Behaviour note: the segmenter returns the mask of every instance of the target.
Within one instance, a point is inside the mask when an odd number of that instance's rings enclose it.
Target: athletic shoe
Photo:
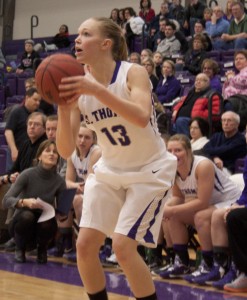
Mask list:
[[[76,251],[73,250],[69,252],[63,254],[63,258],[64,258],[71,262],[77,262]]]
[[[154,271],[162,267],[163,265],[163,259],[158,257],[154,257],[148,266],[150,270],[150,271]]]
[[[228,272],[218,281],[212,283],[212,286],[218,289],[219,289],[223,290],[225,285],[232,282],[237,278],[237,274],[235,266],[232,263],[231,266]]]
[[[64,252],[65,251],[61,249],[57,249],[59,248],[55,246],[56,247],[53,247],[47,250],[47,255],[51,257],[51,256],[54,257],[62,257]]]
[[[101,263],[105,263],[107,258],[109,258],[111,256],[112,252],[112,247],[109,245],[104,245],[100,251],[99,254],[99,256]]]
[[[247,275],[243,273],[240,273],[240,274],[233,282],[229,283],[224,286],[224,290],[226,291],[239,293],[243,293],[247,292]]]
[[[189,282],[192,283],[195,281],[193,280],[202,276],[204,276],[210,272],[211,270],[207,265],[203,259],[202,259],[201,263],[196,270],[192,273],[184,276],[183,279],[184,279]]]
[[[151,274],[154,275],[160,275],[160,273],[161,273],[168,270],[173,264],[172,262],[170,263],[169,263],[161,267],[154,270],[151,270]]]
[[[202,276],[198,277],[193,280],[193,284],[194,283],[201,285],[212,285],[212,282],[217,281],[218,281],[223,277],[225,273],[225,269],[217,264],[214,264],[214,265],[209,273]]]
[[[15,251],[16,244],[14,238],[9,239],[5,244],[4,242],[3,246],[4,250],[8,252],[12,252]]]
[[[117,267],[118,265],[118,264],[115,253],[112,253],[110,257],[106,258],[105,262],[101,262],[103,267]]]
[[[179,278],[183,278],[183,276],[190,273],[190,267],[183,264],[182,263],[179,257],[176,254],[174,264],[168,268],[168,269],[164,271],[159,273],[159,277],[160,276],[165,279],[173,278],[174,279]]]

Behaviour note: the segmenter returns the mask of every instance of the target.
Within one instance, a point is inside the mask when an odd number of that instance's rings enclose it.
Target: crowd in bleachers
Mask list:
[[[199,0],[191,0],[188,6],[184,7],[180,0],[162,1],[159,14],[156,14],[150,0],[140,0],[140,12],[137,14],[132,7],[114,8],[109,17],[120,26],[125,37],[129,52],[128,60],[132,63],[140,64],[146,69],[150,79],[156,111],[158,126],[173,152],[177,150],[170,146],[176,142],[191,155],[186,156],[192,169],[193,155],[202,155],[210,159],[209,169],[213,167],[211,176],[221,170],[227,178],[238,171],[237,166],[242,165],[246,154],[246,141],[244,135],[247,123],[247,19],[242,1],[232,0],[227,1],[225,9],[218,5],[211,8]],[[40,98],[36,89],[28,85],[32,80],[39,62],[45,57],[59,51],[67,52],[73,55],[73,36],[69,36],[68,25],[62,25],[57,35],[50,39],[24,40],[16,52],[8,51],[7,45],[4,50],[5,62],[1,71],[0,100],[0,121],[7,122],[7,126],[3,122],[0,129],[0,171],[2,175],[0,184],[14,183],[19,173],[31,166],[30,160],[34,158],[39,145],[44,139],[45,125],[41,128],[41,133],[32,140],[26,126],[26,121],[39,108],[42,112],[42,117],[56,113],[56,107],[47,106]],[[197,224],[196,229],[201,233],[199,240],[206,231],[202,231],[200,215],[193,221],[185,215],[181,218],[175,219],[168,225],[163,223],[161,238],[157,248],[153,250],[140,251],[153,273],[164,278],[180,278],[187,274],[186,281],[199,284],[221,280],[219,284],[212,285],[223,290],[225,284],[228,290],[237,291],[236,287],[231,285],[231,281],[238,279],[238,271],[247,272],[239,267],[239,263],[234,256],[230,264],[226,261],[230,258],[225,254],[228,244],[225,240],[219,245],[213,235],[210,247],[203,249],[203,260],[196,272],[188,275],[191,270],[187,249],[188,238],[187,233],[188,225]],[[53,246],[52,251],[63,255],[65,250],[73,248],[72,235],[73,216],[67,223],[59,223],[59,236]],[[109,237],[100,254],[103,264],[108,265],[118,263],[114,260]],[[225,210],[214,212],[210,207],[210,219],[211,215],[215,229],[219,223],[224,233],[227,226],[221,221],[228,218]],[[168,220],[179,205],[175,197],[184,199],[178,190],[179,182],[170,208],[166,212],[163,218]],[[80,183],[76,181],[76,166],[67,174],[67,184],[83,189]],[[22,161],[27,154],[29,160],[26,166],[16,170],[10,163]],[[25,262],[25,255],[19,245],[16,261]],[[169,239],[169,235],[178,236],[175,229],[180,230],[186,230],[181,238]],[[219,267],[223,268],[228,280],[223,281],[219,274]],[[43,249],[38,255],[38,261],[47,262]],[[201,203],[196,210],[203,210],[206,205]],[[164,263],[162,252],[165,248],[167,256]],[[19,209],[24,205],[22,200],[16,204]],[[230,237],[229,245],[234,244],[234,236]],[[61,240],[66,240],[67,246],[61,246]],[[177,134],[184,134],[183,139],[178,136],[169,138]],[[20,123],[25,124],[20,134]],[[23,148],[24,136],[26,140],[25,149]],[[247,205],[244,200],[238,205]],[[209,277],[213,270],[215,277]],[[185,136],[190,139],[190,147]],[[17,156],[24,152],[23,158]],[[178,167],[178,172],[185,170]],[[83,160],[87,154],[82,153]],[[247,292],[247,281],[244,287]],[[24,46],[25,51],[19,51]],[[81,153],[77,148],[79,158]],[[79,223],[78,213],[76,223]],[[205,216],[204,222],[209,222]],[[204,275],[201,281],[199,276]],[[72,167],[71,157],[69,162]],[[32,106],[32,102],[38,104]]]

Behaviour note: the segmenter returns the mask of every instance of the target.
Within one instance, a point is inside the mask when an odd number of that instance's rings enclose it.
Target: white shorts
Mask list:
[[[105,166],[101,158],[96,164],[94,174],[90,174],[87,179],[84,190],[84,197],[82,215],[80,227],[93,228],[102,232],[107,236],[111,236],[113,232],[122,234],[139,242],[140,243],[150,247],[156,246],[162,220],[164,203],[168,197],[168,193],[174,182],[176,172],[177,162],[175,157],[168,153],[166,157],[131,172],[123,172],[120,170],[115,171]]]

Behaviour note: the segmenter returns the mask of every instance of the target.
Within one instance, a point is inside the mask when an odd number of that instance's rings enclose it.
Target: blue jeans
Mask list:
[[[183,134],[188,135],[186,136],[190,137],[189,122],[192,119],[188,117],[178,117],[173,125],[173,129],[174,133]]]
[[[247,47],[247,39],[237,39],[233,41],[228,42],[218,39],[220,40],[213,41],[213,46],[214,50],[220,50],[241,49],[246,49]]]

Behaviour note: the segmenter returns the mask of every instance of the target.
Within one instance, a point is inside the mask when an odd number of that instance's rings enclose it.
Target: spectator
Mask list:
[[[141,57],[141,61],[145,59],[146,58],[153,58],[153,52],[149,49],[144,49],[141,51],[141,55],[140,55]]]
[[[55,200],[66,187],[64,180],[56,173],[56,165],[59,157],[55,143],[52,141],[47,140],[41,144],[37,152],[37,159],[39,163],[36,167],[30,168],[24,171],[18,178],[15,184],[11,186],[10,190],[6,194],[3,199],[3,208],[16,208],[13,219],[9,225],[10,234],[15,238],[16,243],[15,260],[16,262],[23,263],[26,261],[25,252],[28,245],[32,242],[37,241],[37,262],[43,264],[47,262],[47,252],[46,252],[49,241],[53,238],[56,232],[57,225],[54,217],[44,222],[38,222],[38,220],[41,215],[43,206],[36,200],[39,198],[50,205],[54,206]]]
[[[59,31],[49,42],[43,41],[43,45],[41,44],[36,44],[34,47],[35,50],[39,52],[40,51],[49,51],[56,50],[69,47],[71,43],[69,39],[69,29],[67,25],[63,24],[62,24],[59,29]]]
[[[153,53],[153,60],[155,64],[155,71],[158,78],[159,80],[161,76],[161,70],[162,66],[163,58],[162,54],[158,51],[157,51]]]
[[[34,41],[30,39],[29,39],[25,41],[25,51],[22,55],[20,64],[16,70],[16,73],[19,74],[23,73],[24,71],[28,71],[33,72],[33,67],[35,60],[39,60],[40,58],[39,54],[34,50]]]
[[[147,26],[147,30],[148,29],[150,24],[154,18],[155,16],[155,12],[152,6],[151,0],[140,0],[140,8],[139,15],[144,21]]]
[[[230,23],[234,18],[233,14],[232,13],[232,5],[234,1],[235,0],[228,0],[226,3],[226,5],[223,18]]]
[[[175,74],[175,65],[173,61],[169,60],[165,60],[162,65],[162,71],[161,69],[162,76],[159,81],[158,85],[155,91],[156,96],[157,95],[158,99],[162,104],[172,102],[175,98],[179,96],[181,90],[181,86],[180,81],[176,79]]]
[[[201,66],[203,61],[207,56],[206,50],[207,46],[207,42],[205,36],[202,34],[198,34],[196,35],[195,35],[192,41],[192,48],[187,51],[184,57],[184,59],[178,61],[176,65],[176,70],[188,70],[191,74],[196,75],[200,73],[201,71]]]
[[[207,6],[204,10],[203,15],[203,20],[205,24],[209,21],[210,21],[213,13],[212,9],[208,7]]]
[[[239,158],[243,158],[246,154],[246,143],[244,135],[238,131],[240,120],[239,115],[232,111],[228,111],[223,113],[221,117],[222,127],[223,132],[217,132],[213,134],[208,143],[204,146],[203,150],[206,155],[211,158],[219,169],[226,171],[228,175],[234,172],[235,161]]]
[[[155,66],[154,62],[152,58],[149,57],[142,60],[141,65],[145,67],[149,76],[149,78],[152,84],[152,89],[153,93],[155,91],[159,81],[155,71]]]
[[[213,13],[210,21],[206,22],[206,31],[211,39],[212,41],[213,47],[215,50],[214,43],[217,43],[217,39],[218,41],[224,33],[228,33],[229,27],[230,25],[228,21],[223,18],[224,15],[223,10],[220,6],[215,6],[213,9]]]
[[[42,99],[41,99],[39,107],[39,111],[42,111],[46,116],[54,114],[55,110],[53,105],[49,103]],[[34,77],[30,77],[25,80],[25,88],[26,92],[29,88],[36,88],[35,78]]]
[[[222,87],[220,79],[218,75],[220,69],[218,63],[214,60],[210,58],[206,58],[203,62],[201,68],[202,73],[206,74],[209,77],[210,81],[210,87],[215,90],[219,92],[221,95],[222,91]]]
[[[125,9],[123,8],[121,9],[119,9],[119,13],[120,25],[119,23],[120,27],[124,30],[122,31],[125,31],[126,21],[125,15],[124,13]]]
[[[10,114],[6,123],[5,131],[5,135],[7,143],[11,153],[11,157],[13,162],[17,159],[18,151],[22,145],[27,139],[27,125],[26,123],[28,116],[39,108],[41,98],[38,92],[35,88],[31,88],[26,91],[25,100],[24,105],[19,106],[15,108]]]
[[[186,10],[185,20],[184,25],[183,27],[188,30],[189,30],[191,36],[195,35],[194,34],[194,27],[195,21],[200,20],[204,19],[203,18],[204,9],[206,8],[206,5],[202,2],[198,0],[190,0],[190,3]]]
[[[19,173],[20,173],[27,168],[31,167],[39,146],[41,142],[47,139],[45,132],[45,127],[46,117],[43,113],[39,112],[32,112],[28,117],[26,122],[27,126],[27,133],[28,139],[23,143],[18,152],[17,158],[12,167],[7,173],[9,174],[12,183],[14,182]]]
[[[129,58],[129,62],[134,63],[141,64],[141,57],[139,53],[137,52],[132,52],[131,54],[130,52]]]
[[[222,93],[225,100],[226,99],[234,95],[238,94],[243,95],[247,95],[247,50],[239,50],[235,52],[234,57],[234,61],[235,67],[239,73],[237,74],[232,70],[226,72],[226,80],[223,85],[223,89]]]
[[[211,51],[212,49],[212,43],[210,38],[208,34],[205,29],[205,21],[203,20],[196,20],[194,26],[194,34],[192,38],[188,38],[189,40],[189,46],[190,50],[192,48],[193,38],[194,37],[199,34],[203,34],[206,39],[207,46],[206,44],[205,49],[207,51]]]
[[[208,141],[209,129],[209,124],[207,120],[200,117],[195,117],[191,119],[189,123],[190,134],[191,140],[190,139],[191,144],[192,152],[199,155],[200,153],[200,151],[209,140]]]
[[[126,20],[126,24],[124,32],[125,34],[126,42],[128,46],[129,51],[133,50],[132,49],[132,44],[134,40],[135,37],[142,34],[142,33],[144,22],[142,18],[138,16],[136,16],[136,13],[132,7],[127,7],[126,9],[125,7],[124,13]]]
[[[242,49],[246,49],[247,45],[247,16],[244,11],[244,5],[240,2],[234,2],[232,5],[232,13],[234,17],[235,18],[231,21],[228,33],[224,33],[220,36],[222,37],[214,43],[214,48],[217,50]]]
[[[114,22],[119,25],[120,25],[121,19],[120,21],[119,14],[119,9],[117,8],[115,8],[111,10],[110,19],[114,20],[112,21]]]
[[[160,20],[165,19],[171,19],[172,17],[171,13],[169,11],[169,6],[167,2],[162,2],[160,7],[160,11],[159,14],[156,15],[150,24],[150,36],[152,37],[159,31],[160,27]]]
[[[165,31],[165,39],[164,39],[158,44],[157,51],[161,52],[163,57],[169,57],[173,54],[175,54],[179,52],[181,48],[181,45],[179,41],[175,36],[176,28],[175,24],[172,22],[166,22]]]
[[[209,113],[209,109],[208,105],[210,88],[210,80],[206,74],[201,73],[196,76],[195,85],[189,92],[187,96],[182,97],[181,101],[178,102],[174,107],[172,116],[174,124],[173,123],[174,129],[173,127],[174,132],[179,133],[183,133],[189,136],[189,122],[191,118],[196,117],[201,117],[208,120]],[[217,114],[220,110],[220,104],[221,100],[216,91],[211,97],[212,105],[212,114]],[[213,121],[218,121],[218,117],[214,117]]]
[[[179,24],[182,31],[184,32],[183,25],[184,25],[185,15],[185,9],[181,3],[181,0],[173,0],[172,3],[172,5],[170,7],[170,12],[171,16],[170,19],[176,20]]]
[[[189,275],[190,271],[190,265],[188,249],[188,232],[187,225],[195,226],[199,239],[203,257],[202,264],[196,273],[204,272],[209,273],[213,267],[212,246],[212,242],[210,233],[211,227],[211,217],[213,212],[219,207],[226,207],[238,199],[241,193],[240,189],[221,171],[215,167],[213,163],[208,159],[204,157],[192,154],[191,145],[189,140],[186,136],[177,134],[171,137],[168,142],[167,149],[176,156],[178,161],[177,174],[171,197],[166,203],[164,209],[163,227],[167,240],[171,240],[173,248],[175,252],[175,262],[159,274],[163,278],[183,278],[189,281],[194,280],[195,274]]]

